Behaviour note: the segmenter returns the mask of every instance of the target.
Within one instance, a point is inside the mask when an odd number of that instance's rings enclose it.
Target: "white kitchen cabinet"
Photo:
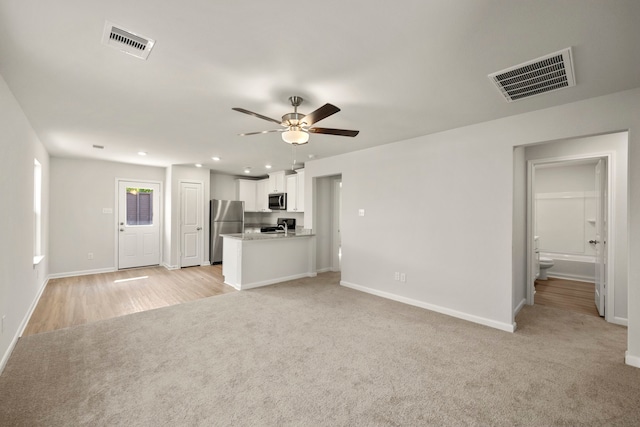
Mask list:
[[[244,209],[245,212],[254,212],[258,211],[256,204],[257,185],[258,181],[253,180],[237,179],[237,190],[238,200],[245,202]]]
[[[286,177],[287,187],[287,212],[304,212],[304,187],[305,189],[304,180],[304,169],[299,169],[295,175],[290,175]]]
[[[257,183],[256,190],[256,200],[255,204],[257,212],[271,212],[268,206],[268,197],[270,185],[270,179],[263,179],[255,182]]]
[[[269,184],[268,193],[287,193],[286,184],[286,176],[294,172],[286,170],[285,171],[281,171],[269,173]]]

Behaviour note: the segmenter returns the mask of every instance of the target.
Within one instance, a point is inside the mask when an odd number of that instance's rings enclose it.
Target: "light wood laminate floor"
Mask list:
[[[593,283],[575,281],[549,277],[548,280],[536,280],[535,285],[536,292],[534,298],[535,304],[543,305],[595,316],[599,316],[595,303],[595,284]]]
[[[168,270],[163,267],[152,267],[122,270],[117,272],[53,279],[49,281],[23,334],[25,336],[153,309],[236,291],[232,286],[224,285],[221,265],[193,267],[176,270]]]

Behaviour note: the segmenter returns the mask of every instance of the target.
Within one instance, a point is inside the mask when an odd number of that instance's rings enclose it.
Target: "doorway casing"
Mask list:
[[[615,265],[615,186],[614,161],[615,153],[610,152],[583,154],[531,160],[527,161],[527,223],[526,302],[529,306],[534,304],[535,282],[535,275],[533,259],[535,252],[534,232],[535,204],[534,197],[535,167],[539,165],[585,160],[594,160],[603,159],[606,165],[606,230],[605,259],[609,266]],[[605,289],[605,320],[616,324],[614,313],[614,298],[615,280],[614,268],[606,268]]]

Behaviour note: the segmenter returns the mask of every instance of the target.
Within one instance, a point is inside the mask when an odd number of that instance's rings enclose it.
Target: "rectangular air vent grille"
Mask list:
[[[115,48],[130,55],[146,60],[155,43],[155,41],[151,39],[124,29],[108,21],[106,21],[103,34],[102,43]]]
[[[558,90],[563,88],[575,86],[575,80],[573,68],[571,47],[563,50],[492,74],[488,76],[508,102],[514,101],[544,93]]]

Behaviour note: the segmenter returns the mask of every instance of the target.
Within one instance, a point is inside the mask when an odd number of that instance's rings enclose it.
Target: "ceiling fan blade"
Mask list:
[[[317,127],[308,129],[309,132],[314,133],[334,135],[343,136],[354,137],[358,135],[360,131],[354,130],[335,129],[329,128],[318,128]]]
[[[327,103],[321,107],[311,113],[306,115],[302,121],[308,126],[310,126],[319,121],[323,119],[340,111],[338,107]]]
[[[242,108],[234,107],[232,110],[240,112],[260,118],[264,120],[270,121],[278,124],[282,124],[280,120],[273,119],[263,115],[247,110]]]
[[[252,135],[269,133],[274,132],[283,132],[289,129],[286,128],[284,129],[268,130],[255,132],[243,133],[237,135],[241,136],[245,136]]]

